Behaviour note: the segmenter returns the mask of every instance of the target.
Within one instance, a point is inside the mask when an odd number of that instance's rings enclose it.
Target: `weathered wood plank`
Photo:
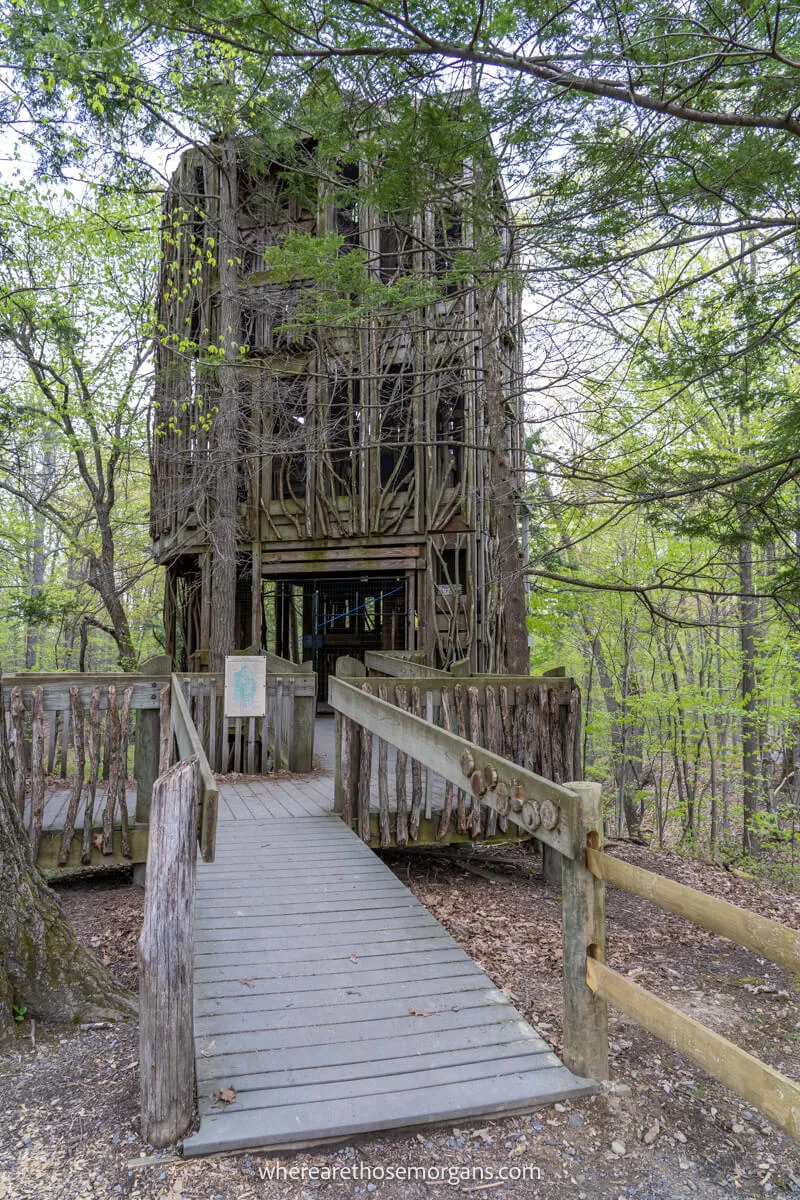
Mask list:
[[[29,839],[33,860],[37,858],[43,825],[45,783],[44,760],[44,733],[42,687],[34,687],[32,692],[31,737],[31,813],[29,831]]]
[[[315,1140],[376,1130],[435,1123],[476,1115],[518,1111],[561,1098],[588,1094],[592,1089],[565,1072],[563,1067],[481,1080],[480,1090],[473,1081],[387,1094],[378,1109],[373,1097],[339,1101],[335,1106],[325,1101],[269,1110],[269,1131],[262,1111],[209,1115],[200,1131],[184,1141],[184,1153],[189,1156],[208,1153],[221,1146],[241,1148],[259,1145],[276,1145],[297,1140],[298,1127],[303,1129],[306,1140]],[[231,1116],[236,1116],[234,1141],[230,1139]]]
[[[75,764],[74,771],[58,862],[59,866],[64,866],[68,859],[84,782],[85,764],[84,721],[84,711],[79,689],[71,686],[70,692],[73,738],[75,753]]]
[[[770,959],[796,974],[800,974],[800,932],[707,893],[702,892],[590,848],[587,852],[587,867],[594,876],[652,902],[668,912],[684,917],[696,924]]]
[[[586,965],[587,985],[599,996],[630,1016],[641,1026],[716,1078],[796,1139],[800,1141],[800,1085],[767,1065],[667,1002],[662,1000],[603,963],[590,958]]]
[[[141,1125],[143,1140],[159,1147],[173,1143],[187,1132],[193,1120],[194,1051],[192,1033],[193,991],[192,951],[195,908],[196,844],[196,805],[199,765],[197,758],[186,759],[157,780],[153,790],[143,925],[139,945]]]

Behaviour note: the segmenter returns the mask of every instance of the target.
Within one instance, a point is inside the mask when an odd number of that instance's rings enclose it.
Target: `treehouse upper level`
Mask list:
[[[318,610],[328,606],[326,646],[348,614],[390,594],[395,598],[366,642],[374,649],[430,647],[431,662],[472,655],[476,669],[502,669],[496,554],[499,509],[510,507],[514,523],[523,474],[519,326],[513,241],[500,176],[491,154],[459,155],[433,173],[421,164],[413,179],[363,138],[325,159],[316,143],[301,140],[279,154],[250,140],[191,148],[184,154],[166,195],[158,308],[159,341],[152,446],[151,528],[155,557],[167,566],[167,645],[175,660],[201,667],[209,641],[208,605],[217,547],[220,479],[236,484],[237,648],[258,643],[295,662],[316,653]],[[300,589],[266,612],[263,582]],[[361,630],[352,630],[343,653],[361,653]],[[221,445],[222,417],[235,422],[235,437]],[[292,635],[285,614],[297,594],[299,607]],[[317,587],[319,574],[337,578],[337,588]]]
[[[377,166],[364,160],[343,163],[329,187],[315,166],[313,147],[299,146],[291,166],[259,161],[255,148],[245,143],[238,150],[235,210],[238,328],[227,351],[237,380],[239,456],[235,465],[241,542],[283,543],[334,538],[408,538],[435,530],[476,527],[475,499],[480,490],[478,453],[486,421],[483,375],[488,330],[492,332],[500,384],[507,399],[506,432],[510,451],[520,452],[516,299],[502,270],[490,288],[479,293],[474,283],[480,270],[495,271],[512,253],[498,179],[490,181],[494,227],[481,233],[493,261],[480,263],[473,212],[476,182],[467,171],[417,212],[380,212],[361,191]],[[208,543],[211,523],[209,473],[226,331],[222,329],[217,251],[224,219],[218,147],[190,149],[183,157],[166,197],[159,321],[161,335],[153,442],[152,536],[161,561]]]

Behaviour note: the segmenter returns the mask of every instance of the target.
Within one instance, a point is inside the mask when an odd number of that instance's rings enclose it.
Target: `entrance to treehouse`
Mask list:
[[[408,583],[406,576],[367,572],[335,576],[301,576],[265,581],[263,595],[266,648],[293,662],[310,661],[318,680],[317,694],[321,708],[327,707],[328,677],[334,674],[337,659],[343,655],[363,660],[367,650],[407,649]]]

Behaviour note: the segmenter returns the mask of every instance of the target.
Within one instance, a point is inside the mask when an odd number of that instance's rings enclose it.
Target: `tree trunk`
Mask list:
[[[237,171],[235,141],[227,135],[221,145],[218,262],[220,289],[219,331],[223,344],[223,362],[219,370],[220,384],[220,405],[214,424],[214,502],[210,539],[213,557],[212,563],[209,665],[211,671],[223,671],[225,658],[234,648],[236,581],[237,472],[239,408],[236,357],[238,352],[239,308],[237,286]]]
[[[499,603],[501,611],[504,651],[499,650],[496,669],[514,675],[529,675],[530,663],[522,555],[519,539],[518,512],[522,481],[515,474],[509,435],[510,427],[500,361],[499,322],[495,319],[490,296],[483,294],[480,299],[482,311],[484,381],[486,401],[487,438],[489,453],[489,484],[496,522]]]
[[[136,1010],[134,997],[117,984],[95,956],[78,942],[55,893],[48,887],[35,865],[19,814],[14,806],[8,786],[9,764],[4,722],[0,722],[0,1042],[14,1030],[13,1007],[25,1010],[25,1017],[60,1023],[131,1017]]]
[[[756,601],[749,595],[753,590],[752,544],[748,541],[740,546],[738,556],[740,597],[739,601],[741,668],[740,681],[742,705],[742,766],[743,836],[742,845],[744,853],[751,854],[757,850],[757,840],[754,827],[759,805],[759,715],[757,689],[757,665],[756,634],[758,614]]]

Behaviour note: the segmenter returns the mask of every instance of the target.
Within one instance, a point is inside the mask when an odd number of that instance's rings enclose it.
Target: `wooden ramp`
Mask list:
[[[369,848],[326,808],[323,782],[251,780],[246,784],[222,786],[216,863],[199,865],[195,945],[195,1036],[200,1129],[183,1143],[187,1156],[252,1147],[287,1148],[385,1129],[526,1110],[543,1103],[590,1093],[596,1085],[571,1074],[475,963]],[[235,1103],[225,1104],[215,1099],[223,1088],[235,1089]]]

